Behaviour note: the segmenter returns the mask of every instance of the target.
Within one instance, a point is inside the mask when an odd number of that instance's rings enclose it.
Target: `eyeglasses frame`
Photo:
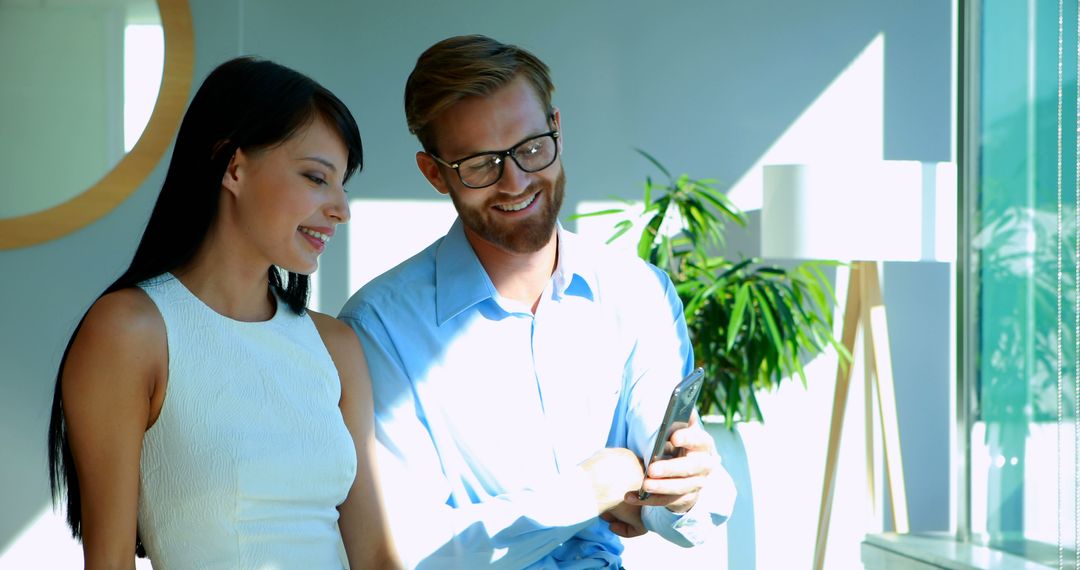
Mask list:
[[[482,189],[498,183],[505,171],[505,158],[508,157],[513,160],[516,166],[524,172],[533,173],[542,171],[554,164],[559,155],[558,146],[560,134],[559,129],[554,129],[547,132],[531,136],[523,139],[508,149],[499,151],[487,151],[475,153],[452,162],[448,162],[432,153],[428,153],[435,161],[442,165],[452,169],[458,174],[459,180],[464,186],[473,189]],[[556,146],[555,154],[551,162],[544,166],[535,170],[527,170],[519,163],[514,151],[524,143],[543,137],[551,137]],[[483,155],[494,155],[501,158],[499,175],[490,183],[480,186],[474,186],[466,183],[459,169],[463,162]]]

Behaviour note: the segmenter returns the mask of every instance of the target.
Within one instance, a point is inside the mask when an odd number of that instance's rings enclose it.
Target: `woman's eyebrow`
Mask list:
[[[336,172],[337,170],[336,166],[330,161],[324,158],[317,156],[308,156],[299,158],[299,160],[313,161],[319,163]]]

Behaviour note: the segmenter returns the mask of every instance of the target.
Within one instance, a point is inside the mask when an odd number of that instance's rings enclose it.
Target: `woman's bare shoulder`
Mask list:
[[[313,311],[309,311],[313,321],[337,368],[344,385],[358,382],[366,386],[368,382],[367,366],[362,347],[356,334],[347,324],[331,316]]]
[[[362,352],[358,339],[355,333],[347,324],[332,316],[314,311],[308,311],[318,331],[331,353],[343,350]]]
[[[88,327],[123,336],[135,336],[158,332],[164,334],[164,322],[155,304],[142,289],[131,287],[112,292],[102,296],[93,304],[87,314],[83,324],[84,330]]]
[[[101,379],[104,371],[106,378],[130,377],[152,380],[160,376],[167,366],[167,345],[165,324],[155,304],[140,288],[127,288],[106,294],[93,303],[86,315],[72,345],[65,367],[65,377],[74,375],[82,377]]]

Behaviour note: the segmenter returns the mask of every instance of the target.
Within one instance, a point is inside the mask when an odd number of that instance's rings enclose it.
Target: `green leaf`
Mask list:
[[[753,287],[752,291],[759,304],[760,312],[766,324],[766,329],[773,344],[772,348],[778,355],[782,347],[783,343],[775,320],[771,310],[771,305],[766,297],[759,288]]]
[[[726,350],[732,350],[738,332],[742,324],[743,319],[750,296],[749,284],[743,284],[738,290],[735,296],[735,303],[729,323],[727,334]]]
[[[805,299],[800,292],[801,288],[796,284],[780,282],[773,285],[785,291],[790,298],[788,305],[789,308],[795,308],[803,322],[809,322],[813,319],[804,307]]]
[[[740,392],[737,386],[729,389],[725,404],[725,416],[726,424],[729,426],[733,424],[734,415],[738,408],[740,397]]]
[[[639,153],[649,161],[659,170],[666,176],[670,179],[672,179],[672,176],[668,170],[655,158],[644,150],[635,147],[635,151]]]
[[[752,257],[749,259],[745,259],[734,265],[730,268],[722,273],[719,277],[719,279],[724,279],[729,277],[737,273],[755,261]]]
[[[752,418],[747,418],[748,420],[753,419],[759,420],[763,420],[763,415],[761,411],[757,400],[756,395],[754,390],[749,390],[749,399],[751,407],[752,413]]]
[[[775,282],[766,282],[766,291],[769,297],[770,302],[776,307],[781,318],[782,332],[790,331],[794,333],[798,330],[794,317],[789,307],[790,302],[781,292]]]
[[[643,212],[643,216],[654,212],[658,213],[663,212],[666,216],[666,211],[671,202],[671,195],[665,193],[654,200],[646,202],[646,207]]]
[[[650,260],[653,243],[656,239],[658,230],[663,220],[663,213],[658,213],[652,217],[646,226],[643,230],[638,244],[637,251],[639,257],[646,260]]]
[[[625,212],[625,208],[618,208],[616,209],[607,209],[594,212],[582,213],[572,215],[567,219],[574,220],[598,216],[608,215]]]
[[[706,187],[699,187],[695,193],[710,203],[727,217],[741,226],[745,227],[747,222],[745,213],[740,210],[726,195],[714,189]]]
[[[809,264],[809,268],[814,274],[824,289],[828,292],[829,298],[836,302],[836,297],[835,292],[830,282],[821,270],[819,266],[820,262]]]
[[[621,220],[616,226],[616,230],[615,234],[606,241],[607,244],[610,244],[623,235],[632,228],[633,225],[631,221],[627,220]]]
[[[795,278],[805,289],[812,298],[814,304],[813,309],[816,313],[819,311],[823,313],[828,310],[829,304],[825,289],[807,266],[799,266],[796,271]]]
[[[808,388],[807,378],[805,372],[801,363],[799,359],[799,355],[797,353],[793,355],[791,362],[794,364],[795,370],[800,379],[804,389]]]
[[[696,183],[697,182],[688,175],[684,173],[677,177],[675,185],[679,192],[685,196],[691,191]]]
[[[688,223],[696,223],[696,226],[692,232],[699,241],[703,237],[705,242],[709,242],[719,247],[723,247],[725,240],[723,232],[724,228],[722,222],[711,213],[703,203],[693,197],[688,197],[683,202],[685,206],[683,216]]]
[[[828,338],[830,343],[837,352],[842,365],[846,367],[846,363],[850,363],[853,359],[853,357],[849,350],[838,340],[829,333]]]

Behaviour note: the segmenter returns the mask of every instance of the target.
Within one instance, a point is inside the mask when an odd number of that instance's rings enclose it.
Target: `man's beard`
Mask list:
[[[459,202],[455,191],[450,193],[458,213],[465,227],[482,239],[505,250],[516,253],[532,253],[538,251],[549,243],[564,199],[565,171],[561,169],[552,187],[545,182],[538,182],[529,185],[524,195],[531,195],[539,190],[540,210],[522,220],[507,220],[499,219],[500,215],[489,212],[494,207],[489,203],[479,209],[473,209]]]

